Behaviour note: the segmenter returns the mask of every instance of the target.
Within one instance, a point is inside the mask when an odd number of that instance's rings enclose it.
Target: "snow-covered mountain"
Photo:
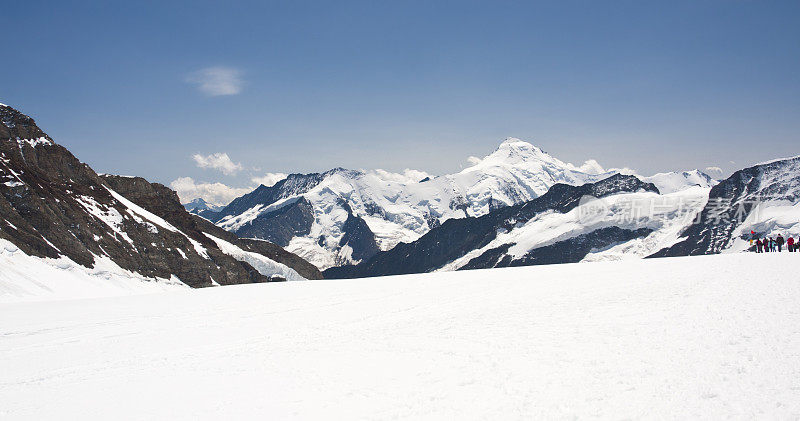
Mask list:
[[[210,220],[215,219],[218,213],[224,206],[220,206],[214,205],[208,203],[202,198],[196,198],[188,202],[183,204],[184,207],[189,213],[197,215]]]
[[[224,206],[220,206],[212,205],[208,203],[202,198],[196,198],[188,202],[183,204],[184,208],[191,213],[197,214],[204,211],[208,211],[217,212],[221,210]]]
[[[476,269],[498,267],[577,262],[583,260],[618,259],[628,257],[641,258],[677,241],[680,230],[690,224],[694,216],[704,205],[709,189],[698,186],[662,196],[652,183],[646,183],[634,176],[617,174],[603,180],[578,186],[556,184],[545,194],[523,204],[497,209],[477,218],[452,219],[433,229],[415,241],[378,254],[359,265],[330,268],[323,273],[328,278],[344,278],[415,273],[439,270]]]
[[[104,284],[99,290],[149,290],[172,286],[193,287],[267,281],[271,278],[296,279],[320,276],[316,268],[274,245],[264,242],[240,241],[236,236],[186,212],[175,193],[162,185],[150,183],[143,178],[99,175],[42,131],[31,118],[8,106],[0,106],[0,274],[0,299],[51,295],[71,284],[73,293],[85,286],[87,290],[98,290],[92,284]]]
[[[493,210],[527,202],[546,193],[550,187],[558,183],[576,186],[599,181],[617,173],[603,169],[596,161],[590,160],[579,166],[560,161],[530,143],[514,138],[508,138],[492,153],[460,172],[436,177],[422,177],[420,172],[414,179],[409,172],[401,176],[389,174],[384,171],[357,171],[338,168],[324,173],[293,174],[271,187],[261,186],[252,192],[236,199],[218,213],[202,215],[240,236],[266,239],[302,256],[322,269],[366,261],[379,251],[386,251],[403,242],[410,243],[450,219],[483,216]],[[698,185],[709,187],[714,181],[698,171],[678,173],[667,173],[643,178],[670,193]]]

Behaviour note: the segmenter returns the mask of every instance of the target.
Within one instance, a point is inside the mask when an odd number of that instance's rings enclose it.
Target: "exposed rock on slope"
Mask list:
[[[302,279],[294,270],[278,262],[272,262],[272,272],[261,266],[261,272],[248,263],[227,253],[199,229],[194,217],[185,212],[174,192],[159,184],[152,184],[143,179],[113,176],[100,177],[87,165],[79,161],[65,148],[57,144],[39,128],[31,118],[8,106],[0,106],[0,238],[8,240],[27,255],[54,259],[64,256],[82,266],[92,267],[98,258],[108,258],[121,269],[137,273],[145,280],[176,279],[193,287],[267,281],[275,274],[283,278]]]

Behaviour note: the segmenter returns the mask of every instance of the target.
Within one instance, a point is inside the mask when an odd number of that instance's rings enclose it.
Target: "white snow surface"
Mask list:
[[[0,385],[0,418],[17,420],[66,419],[535,419],[597,418],[736,419],[796,419],[800,414],[800,310],[800,283],[796,281],[797,253],[720,255],[453,272],[353,280],[243,285],[135,296],[57,302],[0,304],[0,359],[4,371]]]
[[[86,268],[63,256],[57,259],[41,258],[27,255],[12,243],[4,239],[0,239],[0,303],[31,301],[44,301],[150,293],[168,290],[190,288],[174,276],[170,279],[148,278],[121,268],[105,256],[95,256],[94,268]]]

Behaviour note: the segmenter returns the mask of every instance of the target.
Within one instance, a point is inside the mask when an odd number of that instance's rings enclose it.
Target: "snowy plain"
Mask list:
[[[667,418],[744,418],[797,419],[800,415],[800,280],[796,275],[800,254],[740,254],[586,263],[411,275],[367,279],[244,285],[130,296],[44,302],[0,304],[0,419],[406,419]]]

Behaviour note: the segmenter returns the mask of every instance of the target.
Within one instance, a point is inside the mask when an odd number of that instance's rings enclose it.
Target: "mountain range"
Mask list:
[[[596,161],[590,160],[578,166],[557,159],[530,143],[514,138],[508,138],[492,153],[458,173],[417,179],[376,171],[361,171],[338,168],[323,173],[293,174],[272,186],[260,186],[250,193],[236,199],[218,212],[196,212],[221,227],[243,237],[251,237],[269,240],[303,257],[322,269],[359,264],[367,261],[380,252],[385,252],[405,243],[411,243],[451,219],[477,218],[506,207],[524,204],[545,194],[553,185],[562,184],[576,186],[598,182],[616,174],[631,174],[631,170],[605,170]],[[658,174],[640,179],[655,186],[660,192],[670,194],[695,186],[708,189],[717,182],[698,170]]]
[[[520,139],[508,138],[493,152],[457,173],[435,176],[409,170],[402,174],[337,168],[321,173],[293,174],[271,186],[262,185],[222,207],[214,207],[200,197],[182,205],[173,190],[143,178],[98,174],[43,132],[31,118],[4,104],[0,109],[0,272],[0,297],[16,297],[99,284],[123,289],[200,287],[269,281],[359,277],[515,266],[751,251],[754,236],[800,236],[800,157],[774,160],[740,170],[719,181],[696,169],[642,176],[628,169],[605,169],[592,159],[580,165],[569,164]],[[64,278],[56,283],[39,279]]]

